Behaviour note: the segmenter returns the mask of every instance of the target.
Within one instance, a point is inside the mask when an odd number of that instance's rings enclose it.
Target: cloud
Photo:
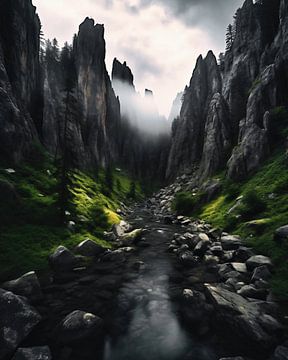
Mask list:
[[[114,57],[127,62],[133,73],[137,90],[143,92],[146,87],[153,91],[160,113],[168,115],[173,100],[178,92],[183,90],[185,86],[189,81],[199,53],[204,55],[211,49],[217,54],[225,47],[224,39],[226,26],[231,20],[233,14],[242,0],[116,0],[82,0],[80,4],[79,0],[33,0],[41,19],[45,37],[50,38],[56,37],[62,44],[66,41],[71,41],[74,33],[78,31],[79,24],[88,16],[94,18],[96,23],[101,23],[105,25],[105,34],[107,54],[106,59],[107,69],[111,70]]]

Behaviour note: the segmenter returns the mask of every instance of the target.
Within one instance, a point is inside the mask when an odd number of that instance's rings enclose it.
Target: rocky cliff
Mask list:
[[[0,159],[6,163],[19,161],[23,155],[29,152],[30,144],[41,136],[42,118],[42,100],[41,77],[39,62],[39,45],[40,23],[39,19],[32,4],[31,0],[16,0],[12,2],[8,0],[3,0],[0,4],[0,114]]]
[[[166,176],[170,179],[181,173],[188,173],[199,168],[199,178],[205,178],[213,174],[227,165],[228,174],[230,178],[239,179],[244,178],[257,169],[270,152],[272,138],[270,133],[273,126],[271,114],[276,107],[287,105],[287,19],[288,13],[286,0],[259,1],[254,4],[252,0],[246,0],[241,8],[237,12],[234,27],[235,33],[232,45],[226,52],[219,65],[210,51],[206,58],[199,57],[189,86],[185,91],[180,116],[173,124],[172,143]]]
[[[120,123],[120,112],[119,103],[113,91],[105,63],[105,50],[104,29],[103,25],[95,25],[94,20],[88,18],[80,25],[78,34],[74,39],[73,47],[71,51],[75,67],[75,73],[76,81],[74,87],[74,115],[69,123],[68,136],[68,145],[77,166],[86,167],[97,165],[105,166],[118,158],[118,135]],[[44,121],[44,143],[53,153],[57,153],[57,149],[61,148],[61,130],[64,120],[64,113],[61,109],[65,95],[63,91],[64,83],[63,74],[60,61],[54,61],[54,64],[46,63]]]

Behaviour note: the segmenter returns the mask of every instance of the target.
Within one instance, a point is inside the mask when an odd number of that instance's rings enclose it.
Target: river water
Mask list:
[[[104,360],[190,360],[218,360],[219,357],[207,341],[199,340],[192,336],[182,325],[177,314],[177,306],[170,298],[171,288],[178,285],[172,281],[174,272],[173,259],[166,249],[175,232],[175,225],[162,225],[145,210],[140,210],[129,220],[135,227],[145,227],[148,231],[145,237],[145,246],[139,251],[135,267],[135,273],[131,271],[126,282],[124,282],[118,294],[111,324],[110,334],[105,341]]]

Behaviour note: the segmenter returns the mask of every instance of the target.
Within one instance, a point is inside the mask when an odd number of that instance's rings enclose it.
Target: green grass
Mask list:
[[[64,225],[59,225],[58,190],[57,171],[48,155],[38,151],[38,158],[35,154],[29,163],[13,168],[16,172],[11,174],[7,173],[4,167],[0,167],[0,216],[1,220],[0,231],[0,281],[15,277],[25,272],[33,270],[47,270],[49,254],[61,244],[72,249],[79,243],[86,238],[92,239],[102,246],[109,248],[114,245],[103,240],[103,232],[110,229],[113,223],[117,223],[121,220],[117,212],[122,202],[126,203],[130,201],[127,197],[132,181],[125,172],[113,170],[111,187],[107,193],[103,191],[105,185],[105,170],[100,170],[96,179],[91,173],[75,171],[70,174],[70,200],[67,210],[70,214],[67,218],[67,223],[72,220],[77,224],[72,232]],[[141,200],[143,196],[140,184],[135,182],[135,200]],[[10,192],[5,191],[7,186],[13,189],[15,196],[9,196]]]
[[[225,180],[224,176],[222,177],[223,189],[222,193],[215,199],[209,203],[202,206],[201,209],[192,214],[194,217],[198,217],[210,223],[214,226],[239,235],[245,239],[248,245],[253,247],[257,253],[260,253],[271,257],[275,265],[275,269],[272,281],[272,285],[274,293],[279,296],[284,298],[288,298],[288,244],[282,244],[276,243],[273,239],[275,230],[279,227],[288,223],[288,161],[283,151],[277,153],[267,161],[259,171],[244,182],[236,184]],[[240,199],[240,204],[230,214],[229,211]]]

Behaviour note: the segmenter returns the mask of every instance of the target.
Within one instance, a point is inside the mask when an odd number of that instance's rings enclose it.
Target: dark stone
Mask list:
[[[10,291],[16,294],[17,295],[19,295],[27,297],[30,301],[34,302],[40,300],[43,296],[38,278],[35,272],[30,272],[26,274],[17,279],[6,282],[2,285],[2,288],[8,291]]]
[[[0,289],[0,328],[5,329],[0,336],[0,359],[5,358],[9,355],[12,355],[14,351],[19,345],[30,333],[40,321],[41,317],[36,310],[29,305],[25,300],[25,299],[5,290]]]
[[[13,360],[52,360],[52,356],[50,350],[48,346],[41,346],[43,347],[23,348],[19,348],[16,353],[12,359]]]
[[[59,246],[55,251],[49,258],[49,262],[52,268],[55,272],[68,271],[73,269],[77,264],[77,259],[67,248],[63,246]]]
[[[94,314],[86,313],[82,311],[76,310],[65,317],[65,318],[59,325],[56,332],[56,339],[60,342],[66,344],[72,344],[79,341],[84,340],[91,339],[103,336],[103,320]]]

